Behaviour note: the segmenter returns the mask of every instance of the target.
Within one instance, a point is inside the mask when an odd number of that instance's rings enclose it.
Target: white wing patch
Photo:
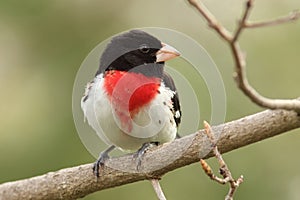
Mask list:
[[[178,109],[175,113],[175,118],[180,118],[181,114],[180,116],[180,111]]]

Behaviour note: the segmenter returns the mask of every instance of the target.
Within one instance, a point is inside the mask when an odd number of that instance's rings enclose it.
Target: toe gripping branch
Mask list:
[[[137,164],[136,169],[138,172],[141,168],[142,159],[146,151],[154,145],[157,146],[159,145],[159,142],[146,142],[148,143],[144,143],[141,147],[133,156],[136,160]]]
[[[116,147],[113,145],[111,146],[104,151],[100,153],[98,158],[94,164],[93,168],[93,172],[96,177],[98,178],[99,176],[99,170],[100,166],[103,167],[105,163],[105,161],[109,159],[109,152],[110,152]]]

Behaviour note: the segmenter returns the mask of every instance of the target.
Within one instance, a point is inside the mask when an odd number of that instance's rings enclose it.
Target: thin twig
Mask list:
[[[228,181],[228,179],[220,178],[214,174],[213,170],[211,168],[208,164],[204,159],[200,159],[200,163],[204,171],[207,175],[208,176],[213,180],[221,184],[226,184]]]
[[[249,17],[250,11],[253,5],[253,0],[248,0],[246,4],[244,13],[241,21],[230,45],[233,53],[235,63],[236,63],[235,79],[239,87],[243,92],[247,96],[256,104],[266,108],[275,109],[279,109],[294,110],[300,113],[300,101],[296,99],[287,100],[279,99],[270,99],[263,96],[258,93],[248,82],[245,69],[246,65],[245,57],[243,53],[238,44],[237,40],[240,35],[241,31],[245,28],[245,24],[247,24],[247,18]],[[284,21],[287,22],[287,20]]]
[[[253,1],[252,0],[248,0],[246,4],[245,10],[241,20],[240,19],[239,26],[238,25],[237,29],[231,41],[231,43],[232,43],[236,42],[242,31],[243,30],[247,20],[250,14],[251,9],[253,5]]]
[[[236,180],[233,178],[231,172],[228,167],[217,147],[215,137],[210,125],[205,121],[204,120],[204,124],[205,132],[213,145],[213,153],[217,159],[219,163],[220,169],[219,168],[220,173],[223,177],[224,178],[220,178],[215,175],[214,174],[210,166],[202,159],[200,161],[202,167],[207,175],[213,180],[221,184],[229,183],[230,187],[229,191],[225,198],[225,200],[232,200],[235,192],[239,186],[243,181],[244,180],[242,175]]]
[[[152,179],[150,180],[153,187],[156,193],[159,200],[166,200],[166,198],[163,192],[158,179]]]
[[[258,28],[271,26],[276,25],[278,25],[294,21],[298,20],[300,17],[300,11],[296,10],[297,11],[292,11],[292,12],[285,16],[279,17],[279,18],[267,21],[257,22],[251,22],[249,21],[245,22],[244,27],[247,28]]]
[[[218,22],[214,16],[210,12],[201,1],[193,0],[188,0],[188,2],[196,8],[202,15],[206,20],[209,26],[210,27],[214,29],[221,37],[227,41],[231,41],[232,40],[232,36],[230,32]]]
[[[234,77],[238,86],[241,90],[251,101],[260,106],[271,109],[278,109],[293,110],[300,113],[300,101],[297,99],[273,99],[267,98],[258,93],[249,83],[247,79],[245,67],[246,67],[246,59],[244,54],[240,48],[238,41],[238,39],[244,29],[249,28],[263,27],[272,25],[276,25],[296,20],[300,18],[300,12],[295,12],[287,16],[279,18],[274,20],[262,22],[249,22],[248,20],[250,13],[251,9],[253,6],[253,0],[247,0],[246,2],[245,9],[236,30],[232,36],[223,25],[222,26],[214,16],[200,1],[194,0],[188,0],[189,3],[196,8],[199,12],[206,20],[210,26],[212,28],[229,44],[232,52],[235,64],[235,70]]]

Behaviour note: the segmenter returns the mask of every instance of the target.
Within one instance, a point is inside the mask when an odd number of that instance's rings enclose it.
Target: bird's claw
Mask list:
[[[157,145],[156,146],[160,144],[157,142],[147,142],[149,143],[144,143],[140,149],[135,153],[134,152],[133,157],[136,161],[136,170],[139,171],[140,171],[141,167],[142,161],[143,156],[148,149],[153,145]]]
[[[142,157],[145,152],[143,152],[137,151],[137,152],[133,154],[133,158],[135,159],[136,163],[136,170],[139,171],[140,171],[141,167],[142,159]]]
[[[114,149],[116,147],[112,145],[113,146],[111,146],[107,149],[105,151],[101,152],[98,158],[94,164],[93,167],[93,172],[94,174],[98,179],[99,175],[99,169],[100,167],[104,167],[105,161],[109,159],[109,157],[108,153]]]
[[[104,153],[101,153],[99,157],[96,161],[93,166],[93,172],[96,177],[99,177],[99,168],[104,166],[105,162],[105,161],[109,159],[109,157],[107,153],[103,152]]]

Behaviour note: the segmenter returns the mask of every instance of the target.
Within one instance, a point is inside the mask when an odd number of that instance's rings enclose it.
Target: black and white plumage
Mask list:
[[[170,142],[176,138],[178,126],[181,120],[181,113],[179,100],[175,85],[171,76],[164,71],[164,62],[175,57],[179,56],[178,51],[172,47],[163,43],[148,33],[138,30],[133,30],[117,36],[112,39],[102,54],[99,68],[94,79],[87,85],[84,97],[82,98],[81,105],[83,111],[89,125],[96,131],[103,141],[109,145],[114,146],[126,151],[135,151],[141,148],[144,144],[153,142],[160,143]],[[98,170],[99,164],[103,164],[107,157],[107,153],[113,149],[111,146],[108,150],[101,154],[94,168],[96,175],[99,175]]]

